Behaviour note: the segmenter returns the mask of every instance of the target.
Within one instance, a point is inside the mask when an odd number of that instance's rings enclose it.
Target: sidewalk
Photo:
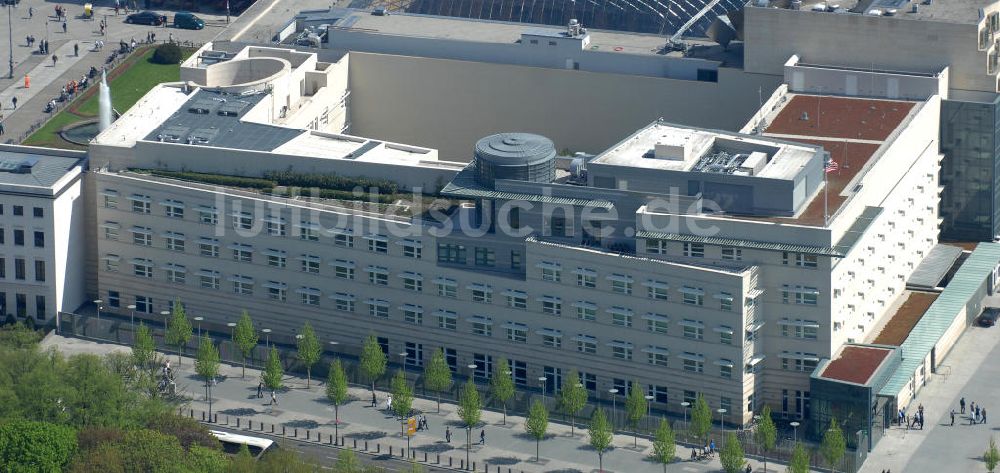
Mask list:
[[[540,445],[541,462],[534,461],[535,442],[525,434],[523,417],[508,416],[506,425],[502,425],[502,413],[483,411],[482,425],[473,430],[470,460],[478,465],[487,464],[524,472],[589,472],[597,469],[597,454],[589,448],[585,421],[578,421],[575,436],[570,436],[571,426],[549,422],[548,437]],[[278,405],[269,407],[270,393],[258,400],[256,393],[260,371],[247,368],[246,379],[241,379],[241,367],[224,364],[220,368],[220,381],[212,389],[213,413],[228,417],[231,425],[238,416],[243,426],[251,419],[255,425],[262,423],[319,433],[326,439],[335,432],[333,408],[326,399],[325,387],[321,381],[314,380],[311,388],[306,389],[304,378],[285,376],[286,389],[278,393]],[[373,451],[377,442],[384,451],[391,447],[397,451],[408,444],[400,432],[400,424],[396,417],[370,407],[370,390],[352,386],[349,391],[354,400],[340,408],[340,434],[350,446],[355,438],[361,444],[367,439]],[[455,466],[465,459],[465,430],[454,404],[441,403],[441,413],[437,414],[435,401],[416,398],[413,407],[427,416],[429,432],[418,432],[409,444],[420,460],[426,451],[430,459],[440,455],[444,465],[451,456]],[[637,447],[633,447],[633,437],[626,435],[615,435],[614,448],[603,455],[606,472],[661,472],[663,467],[650,460],[652,448],[648,440],[640,438]],[[195,375],[193,358],[183,356],[181,366],[176,366],[177,357],[173,354],[171,365],[177,369],[176,381],[179,392],[191,400],[188,407],[197,411],[208,411],[204,383]],[[50,335],[43,343],[43,347],[54,347],[67,354],[87,352],[101,355],[114,351],[129,351],[128,347]],[[670,471],[701,472],[722,471],[716,455],[714,460],[702,462],[681,462],[671,465]],[[677,457],[689,458],[691,449],[678,445]],[[478,445],[479,430],[486,430],[486,445]],[[450,427],[453,437],[450,444],[444,441],[445,427]],[[771,463],[768,471],[784,471],[784,466]],[[763,471],[759,462],[751,461],[755,472]],[[386,392],[376,391],[380,402],[385,402]]]

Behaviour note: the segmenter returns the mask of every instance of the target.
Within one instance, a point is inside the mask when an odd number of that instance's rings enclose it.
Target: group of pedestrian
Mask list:
[[[54,9],[55,9],[56,16],[57,20],[61,21],[65,21],[67,13],[66,9],[61,5],[55,5]]]
[[[913,428],[919,425],[919,430],[922,430],[924,425],[924,407],[921,402],[918,406],[917,413],[913,416],[912,421],[908,424],[908,428]]]
[[[46,40],[40,40],[42,41],[37,41],[38,45],[38,54],[49,54],[49,42]],[[35,44],[37,40],[32,36],[28,36],[29,47]]]
[[[257,390],[257,398],[260,399],[264,397],[264,384],[261,380],[258,385]],[[276,397],[276,392],[272,390],[270,394],[271,399],[269,405],[273,406],[278,404],[277,395]]]
[[[147,32],[147,36],[146,43],[151,44],[155,43],[155,33],[151,32]]]
[[[105,35],[107,27],[107,23],[106,19],[102,19],[99,23],[99,28],[101,36]]]
[[[421,414],[417,416],[416,423],[417,423],[416,430],[419,431],[429,430],[427,422],[426,416]]]
[[[129,10],[128,2],[121,2],[120,0],[116,0],[114,8],[116,16],[118,16],[122,10],[126,16],[127,14],[128,16]]]

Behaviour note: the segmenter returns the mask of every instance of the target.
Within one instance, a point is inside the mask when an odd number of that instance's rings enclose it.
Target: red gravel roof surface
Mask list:
[[[865,385],[875,373],[881,364],[890,353],[888,349],[870,347],[846,346],[842,350],[838,358],[828,364],[821,375],[825,378]]]

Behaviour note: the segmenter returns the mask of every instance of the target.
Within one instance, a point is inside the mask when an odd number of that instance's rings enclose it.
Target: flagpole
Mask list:
[[[230,21],[230,4],[229,0],[227,0],[226,3],[226,23],[228,24]]]

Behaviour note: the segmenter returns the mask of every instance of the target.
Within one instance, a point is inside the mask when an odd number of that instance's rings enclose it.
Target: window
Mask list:
[[[272,216],[266,220],[266,227],[268,234],[272,236],[283,237],[287,236],[287,224],[285,220],[279,217]]]
[[[652,254],[667,254],[667,241],[663,240],[653,239],[646,239],[646,252]]]
[[[665,301],[668,300],[668,289],[669,287],[666,282],[650,280],[645,283],[647,287],[647,294],[648,298],[652,299]]]
[[[6,258],[0,257],[0,279],[5,279],[6,277]],[[2,311],[2,309],[0,309],[0,315],[5,315]]]
[[[493,249],[484,247],[475,247],[475,265],[485,267],[491,267],[495,266],[495,253]]]
[[[519,291],[507,291],[506,296],[507,306],[511,308],[519,309],[523,310],[527,308],[527,294],[523,292]]]
[[[593,337],[581,334],[574,339],[577,341],[577,348],[578,352],[590,354],[597,354],[597,339]]]
[[[447,364],[453,373],[458,371],[458,361],[457,350],[450,348],[445,348],[444,353]]]
[[[612,352],[612,356],[616,358],[627,360],[632,360],[633,356],[631,344],[623,341],[616,340],[611,343]]]
[[[117,191],[106,189],[102,192],[103,200],[103,204],[105,208],[109,208],[113,209],[117,208],[118,199],[118,195]]]
[[[216,225],[218,222],[218,212],[214,206],[210,207],[201,206],[197,210],[199,217],[199,223],[205,224]]]
[[[117,308],[120,307],[120,295],[119,291],[109,290],[107,291],[108,297],[107,295],[107,300],[109,307]]]
[[[576,272],[577,276],[577,285],[582,287],[591,288],[596,288],[597,275],[596,271],[590,269],[584,268],[577,268]]]
[[[199,239],[199,252],[201,256],[214,257],[219,257],[219,241],[216,239],[204,238]]]
[[[647,323],[647,330],[651,332],[665,334],[669,333],[669,320],[667,316],[650,313],[643,316]]]
[[[520,343],[527,343],[527,336],[528,328],[526,325],[510,322],[505,325],[506,336],[509,341]]]
[[[653,402],[665,404],[669,402],[668,397],[668,391],[666,386],[656,385],[649,385],[648,390],[648,394],[653,397]]]
[[[40,282],[45,282],[46,278],[46,269],[45,262],[41,260],[36,260],[34,263],[35,269],[34,267],[35,273],[35,281]]]
[[[718,363],[719,365],[720,373],[720,377],[728,379],[732,379],[733,364],[728,360],[722,360]]]
[[[320,227],[318,223],[307,221],[301,221],[298,228],[299,232],[299,236],[301,240],[310,241],[319,241],[319,235]]]
[[[683,390],[683,396],[684,402],[688,402],[692,406],[694,406],[697,398],[697,394],[696,391],[690,390]]]
[[[368,251],[379,253],[388,253],[388,240],[385,236],[379,235],[372,235],[367,237],[368,243]]]
[[[185,251],[185,235],[178,233],[168,232],[164,234],[166,249],[172,251],[177,251],[181,252]]]
[[[335,309],[339,311],[353,313],[355,310],[355,297],[352,295],[344,293],[336,293],[333,297],[335,304]]]
[[[321,293],[319,289],[308,287],[303,287],[297,291],[300,295],[300,302],[305,305],[318,306],[320,305],[320,301]]]
[[[252,262],[252,255],[253,253],[252,246],[238,243],[236,243],[231,246],[233,260],[241,262]]]
[[[287,299],[287,286],[283,283],[273,281],[269,281],[265,286],[267,289],[268,299],[275,300],[281,302],[285,302]]]
[[[336,260],[333,264],[335,272],[334,274],[337,278],[348,279],[354,279],[355,275],[354,273],[355,265],[353,262],[344,260]]]
[[[354,238],[350,234],[339,232],[334,235],[334,245],[349,248],[354,248]]]
[[[45,239],[43,231],[33,231],[34,241],[34,247],[39,248],[44,248],[45,244]]]
[[[220,289],[220,274],[216,271],[202,269],[199,273],[199,281],[202,288],[217,290]]]
[[[232,216],[232,224],[235,229],[250,230],[253,226],[253,218],[252,213],[248,212],[235,212]]]
[[[548,347],[555,348],[561,348],[562,344],[562,335],[561,331],[547,328],[544,328],[538,332],[541,336],[543,345]]]
[[[683,245],[683,254],[685,257],[689,257],[704,258],[704,244],[700,243],[695,243],[685,242]]]
[[[818,255],[793,252],[783,252],[782,257],[782,264],[787,265],[792,264],[799,267],[812,268],[816,268],[818,265]]]
[[[719,293],[715,296],[719,301],[720,304],[719,309],[725,311],[732,311],[734,298],[731,293],[724,292]]]
[[[805,372],[812,372],[816,367],[819,360],[817,355],[813,353],[807,353],[797,352],[793,353],[785,351],[781,355],[782,370],[789,370]]]
[[[406,342],[405,347],[405,353],[404,364],[409,367],[418,367],[423,366],[423,348],[422,344],[411,342]]]
[[[720,407],[726,411],[727,412],[732,412],[732,399],[726,396],[720,396]]]
[[[470,320],[473,334],[487,337],[492,336],[492,320],[488,318],[482,317],[475,317]]]
[[[455,312],[443,310],[438,310],[435,314],[438,328],[455,331],[457,327],[457,315]]]
[[[566,218],[562,216],[552,216],[549,220],[549,235],[556,237],[566,237],[569,235],[567,233]]]
[[[135,311],[141,313],[147,313],[152,314],[154,311],[153,300],[151,297],[136,295],[134,298],[134,304],[136,307]]]
[[[27,302],[25,294],[16,294],[16,315],[19,317],[27,317]]]
[[[406,239],[402,242],[403,250],[403,256],[406,257],[416,259],[421,259],[422,255],[422,246],[420,242],[415,240]]]
[[[388,268],[371,266],[367,268],[367,270],[369,277],[369,282],[372,284],[377,285],[388,286],[388,277],[389,273]]]
[[[481,379],[487,379],[491,374],[493,370],[493,359],[492,355],[488,355],[477,353],[473,353],[473,362],[476,366],[473,372],[474,377]]]
[[[792,303],[797,304],[815,306],[818,304],[818,291],[816,288],[797,285],[783,285],[782,296],[782,302],[786,304]]]
[[[465,245],[455,244],[438,243],[438,263],[466,264],[466,250]]]
[[[145,227],[132,227],[131,232],[133,236],[133,244],[143,246],[151,246],[152,242],[152,233],[150,229]]]
[[[562,308],[561,299],[557,297],[548,296],[544,296],[539,299],[542,305],[542,312],[549,315],[560,316],[562,312]]]
[[[683,361],[683,370],[691,372],[702,373],[704,369],[704,362],[702,361],[701,356],[690,352],[686,352],[681,357]]]
[[[683,295],[682,303],[686,304],[700,306],[704,304],[704,289],[685,286],[680,289]]]
[[[21,258],[15,258],[15,279],[20,280],[26,280],[26,269],[25,260]]]
[[[612,317],[612,324],[615,325],[627,327],[632,327],[633,312],[629,309],[620,307],[613,307],[608,310]]]
[[[33,217],[38,218],[43,218],[44,216],[44,209],[40,207],[34,207],[33,210]]]
[[[133,262],[134,275],[139,277],[152,278],[153,276],[153,265],[151,261],[143,259],[134,259]]]
[[[173,200],[168,200],[161,203],[165,209],[165,215],[170,218],[184,218],[184,204],[181,202]]]
[[[577,318],[584,320],[592,321],[596,320],[596,315],[597,309],[597,305],[589,302],[581,301],[574,304],[577,310]]]
[[[384,318],[389,318],[389,307],[390,305],[388,301],[381,300],[375,299],[369,299],[367,303],[369,307],[369,315],[373,317]]]
[[[301,271],[309,273],[320,273],[320,257],[313,255],[305,254],[300,257],[301,265]]]
[[[511,250],[511,270],[518,270],[522,269],[523,265],[523,256],[520,250]]]
[[[520,221],[520,207],[512,207],[509,212],[507,222],[509,227],[513,230],[517,230],[521,228]]]
[[[816,340],[818,336],[818,331],[819,325],[817,321],[797,319],[795,320],[784,320],[780,321],[782,336],[786,337]]]
[[[150,214],[150,204],[151,200],[148,196],[142,195],[134,194],[129,197],[131,204],[131,208],[132,212]]]
[[[457,297],[457,281],[450,279],[440,278],[435,280],[438,296],[442,297],[455,298]]]
[[[704,332],[703,323],[689,319],[685,319],[680,323],[683,327],[683,337],[686,338],[696,340],[703,340]]]
[[[558,264],[544,262],[539,265],[540,269],[540,276],[543,281],[557,282],[561,282],[561,270]]]
[[[268,266],[280,268],[285,268],[287,264],[287,259],[286,252],[281,250],[272,249],[268,249],[262,252],[267,256],[267,262]]]
[[[477,284],[469,286],[469,288],[471,291],[471,297],[473,302],[489,304],[492,303],[492,288],[484,285]]]
[[[597,376],[592,373],[580,372],[580,378],[584,387],[589,393],[591,395],[597,395]]]
[[[742,261],[742,249],[736,248],[725,247],[721,249],[721,259],[723,260]]]
[[[19,205],[14,205],[13,208],[13,215],[16,216],[23,216],[24,214],[24,210],[23,206]]]
[[[668,366],[668,351],[665,347],[650,346],[646,349],[647,357],[647,362],[652,365],[661,366]]]
[[[418,292],[422,292],[422,284],[423,278],[420,273],[414,273],[408,272],[401,275],[403,282],[404,289]]]
[[[167,281],[178,284],[185,284],[186,280],[186,270],[184,266],[178,265],[171,265],[166,267]]]
[[[624,294],[632,294],[632,285],[633,281],[631,277],[621,274],[614,274],[608,277],[608,278],[611,283],[611,288],[612,292]]]
[[[234,284],[233,289],[234,293],[242,295],[253,295],[253,279],[249,277],[237,275],[232,278]]]
[[[20,229],[16,229],[13,231],[14,239],[14,246],[24,246],[24,242],[25,238],[24,234],[24,230]]]

